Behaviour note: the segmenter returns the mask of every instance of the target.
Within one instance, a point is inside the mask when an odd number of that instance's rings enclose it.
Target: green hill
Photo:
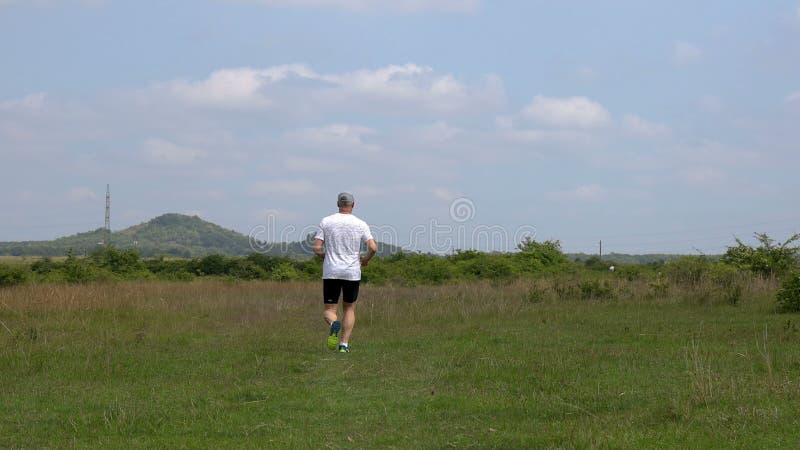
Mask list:
[[[168,213],[155,218],[147,222],[111,233],[110,243],[117,248],[135,248],[145,257],[163,255],[188,258],[211,254],[236,255],[244,255],[255,252],[251,245],[249,237],[233,230],[229,230],[195,216]],[[76,254],[91,253],[104,239],[103,228],[46,241],[0,242],[0,255],[27,256],[63,256],[71,249]],[[310,241],[301,242],[280,243],[263,247],[263,252],[272,255],[311,256]],[[385,244],[379,244],[380,253],[384,255],[399,252],[401,248]]]

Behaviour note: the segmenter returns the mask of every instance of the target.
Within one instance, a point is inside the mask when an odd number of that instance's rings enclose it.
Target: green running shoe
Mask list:
[[[327,338],[327,347],[331,350],[336,350],[339,342],[339,338],[338,336],[341,329],[341,322],[337,320],[331,323],[330,328],[329,336]]]
[[[350,352],[349,347],[350,346],[340,345],[339,344],[338,351],[340,353],[346,353]]]

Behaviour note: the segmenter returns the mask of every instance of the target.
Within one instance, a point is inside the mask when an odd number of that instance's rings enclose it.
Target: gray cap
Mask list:
[[[354,203],[354,198],[353,194],[347,192],[343,192],[338,194],[337,199],[337,206],[340,206],[342,204],[350,204]]]

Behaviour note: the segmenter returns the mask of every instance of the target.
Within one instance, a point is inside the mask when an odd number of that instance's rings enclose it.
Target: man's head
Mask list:
[[[341,211],[343,210],[350,211],[353,209],[354,203],[354,198],[352,194],[347,192],[341,192],[337,197],[337,205]]]

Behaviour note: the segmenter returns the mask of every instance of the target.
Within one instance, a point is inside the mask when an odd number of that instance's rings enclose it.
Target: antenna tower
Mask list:
[[[105,222],[104,229],[105,233],[104,242],[105,246],[110,244],[111,231],[110,224],[110,187],[107,183],[106,199],[105,210]]]

